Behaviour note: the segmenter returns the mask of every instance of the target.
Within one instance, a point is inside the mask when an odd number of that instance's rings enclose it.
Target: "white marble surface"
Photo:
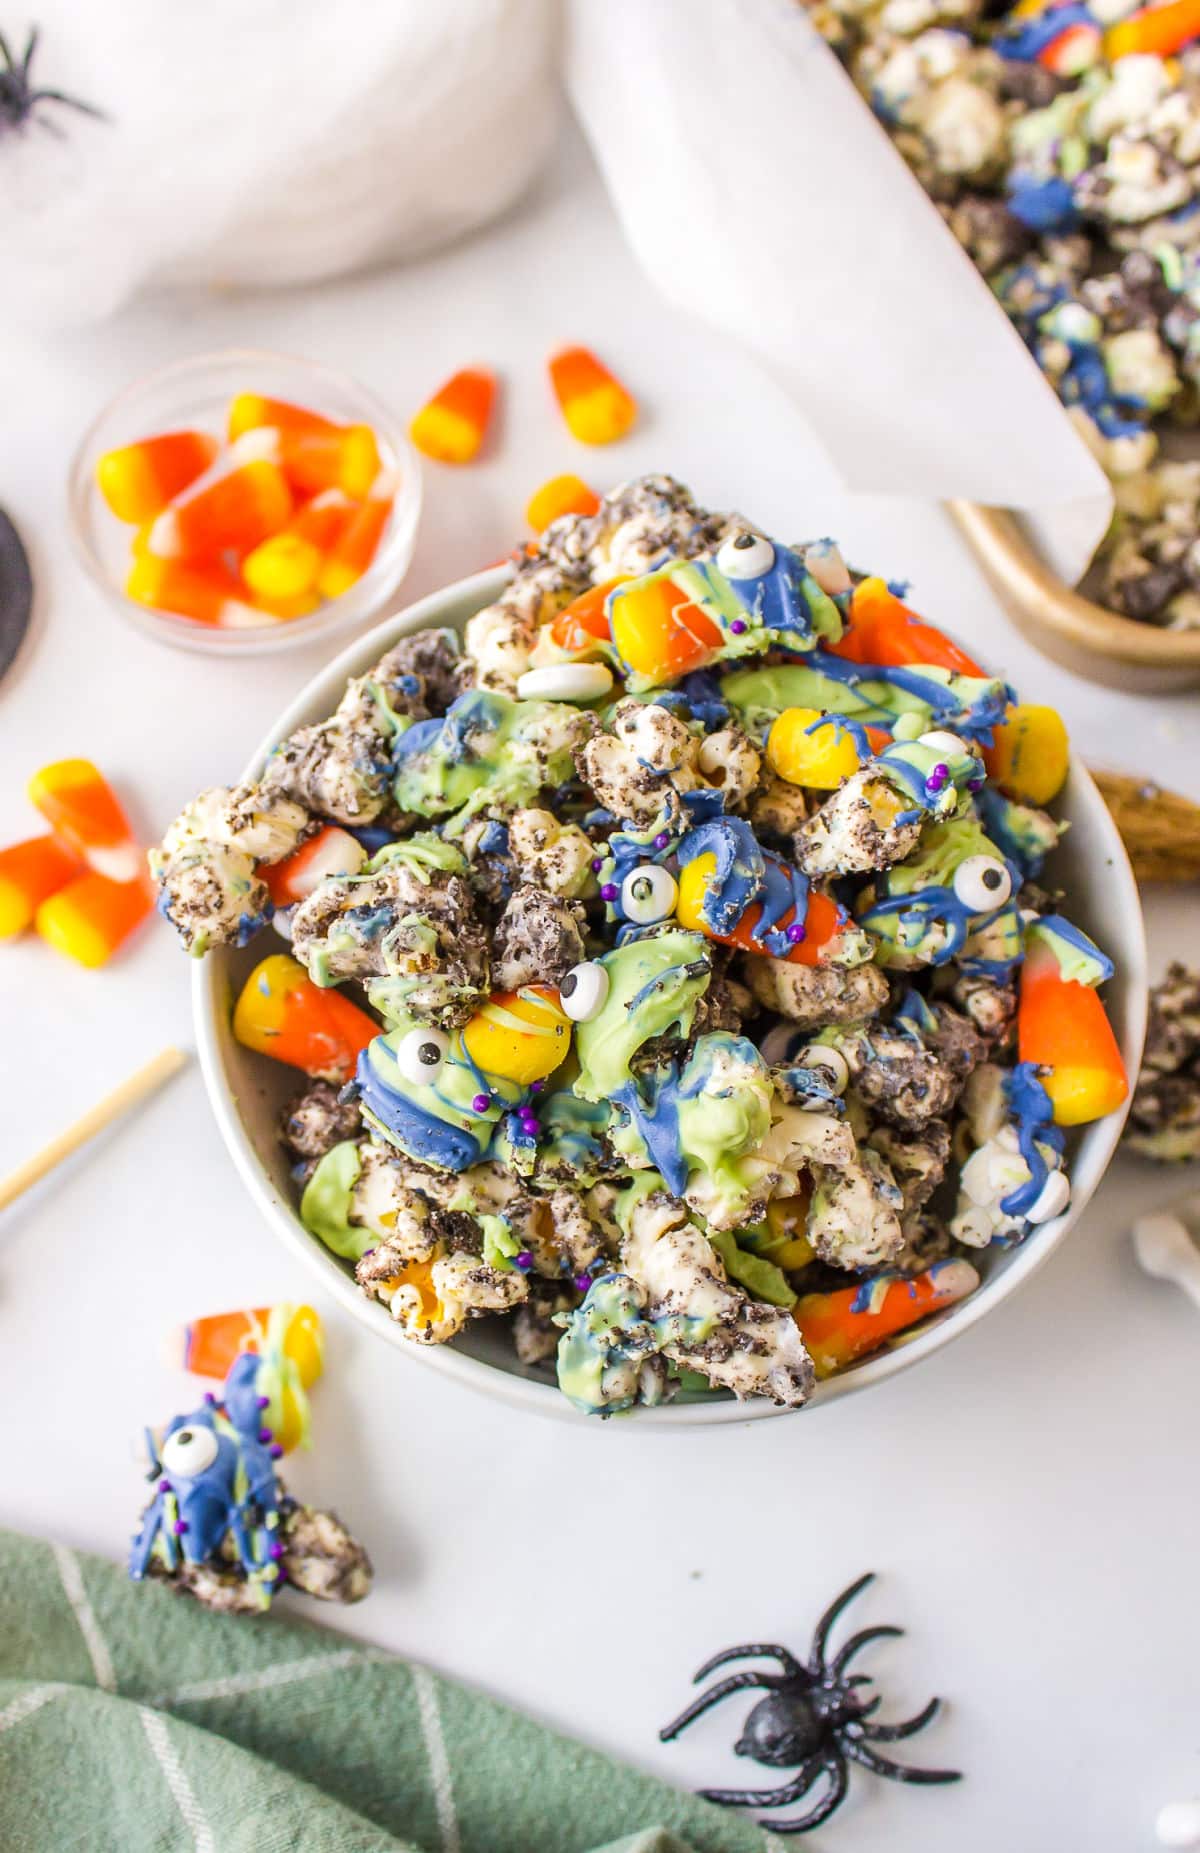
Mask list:
[[[962,1766],[970,1780],[942,1793],[855,1779],[851,1802],[813,1844],[875,1853],[994,1853],[1079,1845],[1100,1853],[1150,1846],[1157,1805],[1197,1791],[1195,1541],[1200,1512],[1192,1423],[1200,1390],[1200,1323],[1182,1298],[1136,1272],[1125,1233],[1136,1208],[1170,1199],[1186,1180],[1120,1161],[1076,1234],[1030,1286],[957,1345],[877,1391],[795,1419],[689,1434],[539,1423],[439,1381],[330,1311],[330,1370],[315,1399],[317,1450],[290,1470],[296,1488],[335,1505],[370,1544],[379,1576],[369,1604],[320,1619],[438,1666],[682,1784],[734,1780],[735,1706],[663,1748],[655,1730],[683,1704],[694,1665],[736,1639],[803,1641],[825,1600],[866,1567],[882,1573],[857,1620],[907,1623],[912,1635],[873,1654],[893,1715],[938,1689],[952,1701],[944,1720],[911,1746],[912,1760]],[[1195,736],[1200,697],[1138,698],[1096,688],[1049,665],[1015,636],[939,511],[894,500],[846,503],[793,411],[750,360],[661,305],[630,262],[588,163],[573,145],[539,196],[483,238],[412,270],[284,298],[145,307],[89,334],[0,342],[1,497],[29,539],[41,592],[37,636],[0,691],[0,842],[29,832],[23,779],[51,757],[88,753],[110,773],[148,840],[201,785],[226,779],[317,661],[300,653],[234,666],[175,653],[123,627],[91,591],[67,551],[63,505],[65,464],[76,436],[102,400],[141,369],[203,348],[240,340],[294,350],[349,369],[405,409],[454,366],[482,358],[505,372],[505,409],[486,463],[458,475],[431,469],[425,521],[407,591],[414,597],[505,552],[531,487],[567,466],[603,483],[650,466],[673,469],[711,503],[740,503],[770,530],[837,533],[852,557],[914,581],[916,603],[1005,666],[1023,691],[1060,704],[1086,757],[1200,792]],[[160,1362],[162,1334],[192,1313],[310,1292],[242,1195],[193,1067],[162,1096],[0,1220],[0,1521],[120,1556],[141,1500],[130,1447],[142,1424],[186,1406],[189,1381]],[[34,941],[3,950],[3,1172],[169,1039],[189,1039],[187,967],[169,932],[155,928],[102,976],[74,970]],[[567,337],[594,343],[644,399],[640,430],[612,454],[581,454],[558,423],[543,375],[544,354]],[[1195,943],[1194,902],[1154,895],[1148,904],[1154,970]]]

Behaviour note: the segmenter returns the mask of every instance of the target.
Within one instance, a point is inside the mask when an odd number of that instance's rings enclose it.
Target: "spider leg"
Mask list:
[[[774,1788],[758,1790],[744,1789],[709,1789],[697,1791],[702,1798],[721,1805],[763,1807],[771,1808],[785,1806],[801,1797],[819,1776],[825,1766],[823,1758],[807,1758],[797,1771],[789,1780]]]
[[[821,1824],[839,1807],[847,1792],[848,1778],[845,1765],[840,1757],[828,1756],[821,1760],[817,1774],[827,1773],[832,1780],[826,1795],[803,1815],[788,1819],[759,1823],[777,1834],[787,1834],[805,1832]],[[816,1781],[815,1774],[809,1781]]]
[[[748,1671],[726,1678],[702,1694],[671,1723],[660,1731],[659,1736],[662,1742],[670,1741],[699,1716],[722,1698],[736,1691],[752,1687],[768,1688],[776,1684],[775,1676]]]
[[[0,58],[3,62],[5,70],[15,74],[17,67],[7,40],[0,30]]]
[[[915,1734],[924,1728],[934,1718],[940,1707],[940,1700],[935,1697],[915,1716],[907,1720],[894,1723],[882,1722],[872,1725],[861,1734],[866,1738],[879,1741],[896,1741]],[[863,1712],[860,1716],[865,1719],[869,1713]]]
[[[738,1658],[760,1656],[777,1657],[786,1675],[795,1676],[803,1671],[796,1659],[785,1647],[768,1643],[754,1643],[724,1650],[715,1655],[703,1664],[694,1676],[693,1683],[699,1683],[718,1667]]]
[[[39,41],[39,29],[36,25],[30,29],[20,67],[20,77],[27,81],[33,58]]]
[[[837,1679],[854,1656],[872,1640],[888,1637],[901,1637],[904,1631],[898,1627],[883,1625],[861,1631],[851,1637],[839,1651],[828,1670],[832,1678]]]
[[[874,1580],[876,1573],[868,1572],[840,1594],[819,1619],[814,1632],[810,1656],[810,1665],[815,1669],[823,1668],[826,1648],[830,1632],[839,1617],[852,1600]]]
[[[29,100],[31,107],[40,101],[54,101],[102,121],[108,120],[105,113],[94,106],[54,89],[44,89],[31,93]]]
[[[874,1773],[900,1781],[918,1784],[940,1784],[962,1780],[962,1773],[957,1771],[937,1770],[900,1765],[878,1754],[860,1741],[850,1739],[843,1742],[842,1748],[845,1755]]]

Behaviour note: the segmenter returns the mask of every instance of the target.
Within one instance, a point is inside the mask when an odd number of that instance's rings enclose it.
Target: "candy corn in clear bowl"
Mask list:
[[[423,497],[420,464],[398,418],[354,380],[311,362],[254,349],[229,349],[177,362],[132,384],[107,405],[82,438],[69,473],[69,515],[75,548],[89,576],[122,615],[157,638],[189,650],[237,656],[299,646],[364,626],[382,615],[408,569]]]

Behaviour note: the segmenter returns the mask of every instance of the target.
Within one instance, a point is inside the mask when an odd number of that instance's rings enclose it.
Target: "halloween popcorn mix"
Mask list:
[[[1067,1129],[1114,1110],[1126,1092],[1120,1057],[1097,991],[1113,968],[1039,885],[1062,826],[1048,813],[1068,764],[1061,722],[988,674],[877,579],[852,574],[831,541],[784,546],[735,516],[705,512],[672,478],[650,475],[555,521],[517,554],[504,592],[464,628],[407,635],[348,689],[334,716],[279,743],[255,781],[193,800],[151,857],[161,908],[191,952],[247,943],[273,924],[291,951],[266,948],[235,1004],[235,1034],[306,1077],[280,1131],[294,1158],[300,1216],[417,1345],[445,1344],[479,1315],[508,1315],[518,1355],[530,1368],[556,1358],[559,1386],[579,1409],[604,1414],[711,1387],[798,1406],[814,1385],[976,1288],[982,1251],[1015,1242],[1068,1205]]]
[[[1023,0],[1011,7],[984,7],[979,0],[806,0],[812,17],[987,280],[1114,484],[1118,512],[1099,556],[1099,594],[1108,605],[1130,617],[1182,630],[1200,626],[1200,462],[1181,462],[1159,441],[1200,418],[1200,45],[1200,12],[1187,0],[1138,9],[1135,0]]]

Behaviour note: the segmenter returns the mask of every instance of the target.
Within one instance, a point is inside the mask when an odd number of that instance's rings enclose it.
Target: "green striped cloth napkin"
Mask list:
[[[596,1753],[413,1663],[277,1613],[256,1620],[221,1617],[154,1585],[133,1585],[112,1563],[0,1530],[0,1846],[8,1853],[311,1853],[734,1853],[785,1845],[745,1817],[721,1811]]]

